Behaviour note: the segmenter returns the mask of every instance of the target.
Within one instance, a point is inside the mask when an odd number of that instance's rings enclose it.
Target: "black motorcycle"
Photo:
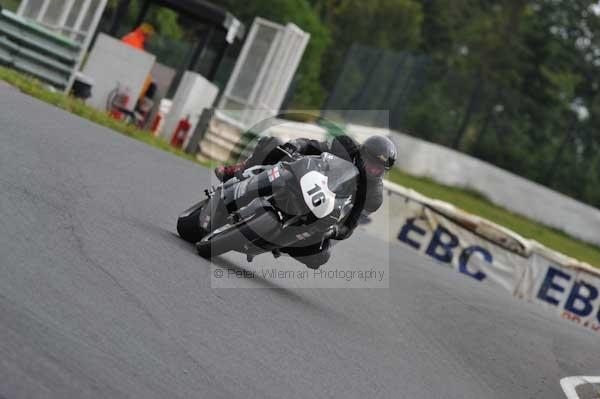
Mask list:
[[[287,160],[273,165],[253,167],[213,189],[205,191],[207,198],[191,207],[179,216],[177,229],[181,238],[196,245],[199,255],[206,258],[220,255],[229,251],[235,251],[246,254],[249,262],[258,254],[270,252],[277,258],[283,248],[300,247],[322,243],[333,235],[336,227],[347,217],[353,205],[359,173],[354,164],[329,153],[324,153],[318,156],[300,156],[288,154]]]

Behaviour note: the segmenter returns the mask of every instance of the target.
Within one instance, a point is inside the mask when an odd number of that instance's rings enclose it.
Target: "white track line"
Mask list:
[[[566,377],[560,380],[560,384],[564,392],[568,399],[580,399],[576,391],[576,387],[583,384],[600,384],[600,377],[596,376],[572,376],[570,377]]]

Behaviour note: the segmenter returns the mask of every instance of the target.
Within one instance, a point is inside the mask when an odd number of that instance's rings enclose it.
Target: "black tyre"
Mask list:
[[[206,235],[206,231],[200,227],[200,212],[207,201],[205,200],[193,208],[195,208],[192,212],[187,211],[178,218],[177,225],[177,230],[181,238],[188,242],[195,243],[201,240]]]

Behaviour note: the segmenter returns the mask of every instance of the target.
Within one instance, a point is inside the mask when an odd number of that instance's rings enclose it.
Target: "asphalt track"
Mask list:
[[[177,214],[196,200],[210,179],[208,171],[192,163],[110,131],[46,105],[5,86],[0,86],[0,398],[407,398],[563,398],[558,379],[574,375],[600,375],[600,339],[567,323],[546,311],[491,290],[399,246],[391,248],[361,232],[337,246],[331,264],[368,263],[384,252],[393,257],[389,289],[281,289],[273,282],[256,278],[250,283],[263,289],[211,289],[211,266],[174,234]],[[224,268],[246,268],[242,256],[228,255],[216,261]],[[265,265],[276,266],[278,261],[266,256],[256,258]]]

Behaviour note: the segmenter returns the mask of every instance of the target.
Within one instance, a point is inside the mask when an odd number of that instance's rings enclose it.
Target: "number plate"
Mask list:
[[[316,171],[311,171],[303,176],[300,181],[301,187],[305,202],[314,215],[319,218],[324,218],[334,210],[336,194],[329,190],[328,185],[328,177]]]

